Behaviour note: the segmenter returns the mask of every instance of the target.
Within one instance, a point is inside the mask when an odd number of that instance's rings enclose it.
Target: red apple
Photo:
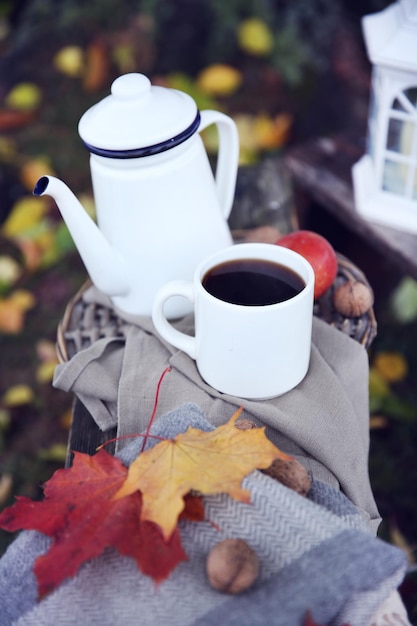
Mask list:
[[[332,284],[337,275],[338,265],[336,254],[334,249],[327,239],[315,232],[306,230],[298,230],[285,235],[277,240],[276,244],[293,250],[301,255],[310,262],[315,274],[315,280],[314,299],[318,298],[325,293]]]

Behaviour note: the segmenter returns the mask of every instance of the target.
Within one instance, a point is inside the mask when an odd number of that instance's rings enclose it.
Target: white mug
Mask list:
[[[277,245],[262,243],[249,243],[232,245],[214,254],[200,263],[195,271],[193,282],[175,281],[168,283],[158,290],[153,308],[153,322],[161,337],[190,356],[196,363],[200,375],[210,386],[223,393],[249,399],[265,399],[281,395],[291,390],[301,382],[307,373],[310,359],[313,310],[314,271],[307,260],[296,252]],[[165,316],[164,306],[170,297],[183,296],[194,304],[195,336],[186,335],[172,326]],[[295,293],[282,302],[280,293],[270,296],[273,289],[282,287],[269,275],[283,272],[287,280],[297,283]],[[261,285],[261,294],[241,294],[239,290],[248,291],[249,275],[236,275],[236,269],[243,269],[248,263],[252,269],[262,270],[261,274],[256,274],[252,285],[256,293]],[[212,275],[231,271],[235,273],[219,278]],[[242,280],[242,285],[236,293],[235,285]],[[226,295],[218,293],[217,288],[225,289]],[[234,301],[224,301],[223,297]]]

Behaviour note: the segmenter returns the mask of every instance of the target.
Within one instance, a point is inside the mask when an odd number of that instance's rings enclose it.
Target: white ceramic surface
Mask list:
[[[129,314],[150,316],[156,291],[169,280],[192,278],[196,265],[206,256],[232,244],[232,238],[227,221],[233,202],[238,164],[239,144],[236,126],[231,118],[217,111],[198,111],[194,101],[187,95],[172,89],[151,86],[147,78],[139,74],[120,76],[112,85],[112,94],[86,112],[79,123],[80,133],[91,153],[90,164],[98,228],[66,185],[54,177],[42,177],[35,188],[35,195],[50,195],[55,199],[94,284],[111,298],[116,308]],[[214,123],[219,132],[219,149],[216,172],[214,177],[199,131]],[[170,303],[168,315],[171,319],[184,315],[189,309],[185,300],[178,298]]]
[[[313,309],[314,273],[310,264],[300,255],[288,249],[270,244],[236,244],[214,254],[199,264],[195,272],[193,282],[175,281],[164,286],[157,293],[153,310],[153,322],[161,337],[196,360],[197,367],[202,378],[211,386],[224,393],[244,398],[261,399],[281,395],[291,390],[302,381],[308,370],[310,358]],[[217,299],[205,290],[201,282],[203,277],[209,269],[223,262],[240,258],[266,259],[288,267],[300,275],[307,285],[302,291],[287,301],[265,306],[250,306],[236,305]],[[170,298],[179,295],[193,301],[195,320],[195,337],[189,336],[177,330],[167,320],[163,309]]]

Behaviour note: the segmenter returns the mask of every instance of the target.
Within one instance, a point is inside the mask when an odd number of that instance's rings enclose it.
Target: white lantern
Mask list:
[[[369,111],[367,153],[353,167],[352,172],[355,202],[358,212],[371,221],[382,223],[401,230],[417,233],[417,0],[399,0],[382,11],[363,17],[362,24],[368,55],[373,67],[371,99]]]

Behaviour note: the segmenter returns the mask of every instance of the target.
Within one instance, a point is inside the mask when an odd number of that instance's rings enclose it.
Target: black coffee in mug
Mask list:
[[[302,291],[305,286],[305,281],[293,270],[276,262],[258,259],[237,259],[222,263],[210,269],[204,276],[202,282],[204,288],[216,298],[233,304],[249,306],[262,306],[274,304],[290,299]]]

